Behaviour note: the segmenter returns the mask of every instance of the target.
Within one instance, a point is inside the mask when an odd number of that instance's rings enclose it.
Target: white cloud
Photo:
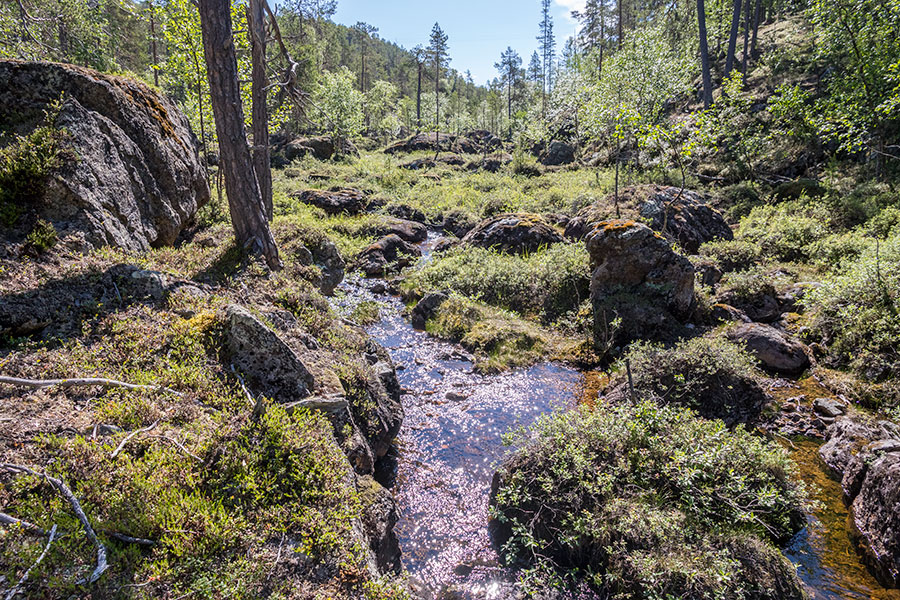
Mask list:
[[[566,9],[566,15],[569,21],[572,21],[570,15],[571,11],[577,10],[578,11],[583,11],[585,7],[586,0],[555,0],[556,4]]]

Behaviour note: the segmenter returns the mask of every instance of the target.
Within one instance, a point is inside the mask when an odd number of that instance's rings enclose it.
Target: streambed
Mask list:
[[[596,395],[596,375],[549,363],[496,375],[474,373],[472,358],[457,345],[439,340],[412,328],[399,298],[372,290],[380,280],[366,280],[353,275],[341,285],[333,303],[340,312],[348,315],[354,306],[366,300],[379,303],[380,321],[366,328],[370,335],[388,350],[397,367],[405,416],[394,450],[381,465],[380,479],[392,485],[400,516],[396,529],[403,555],[403,565],[415,582],[437,595],[441,590],[452,590],[454,600],[504,600],[515,596],[515,574],[500,565],[487,533],[489,487],[495,467],[506,450],[502,440],[513,428],[530,426],[541,414],[572,408],[589,394]],[[808,518],[808,526],[795,536],[785,551],[814,600],[900,600],[900,590],[886,590],[867,572],[849,537],[848,512],[842,501],[840,484],[829,477],[817,455],[817,441],[793,442],[792,451],[808,484],[813,484],[818,507]],[[437,238],[433,235],[421,247],[426,261]],[[596,598],[591,594],[582,594],[579,598]]]

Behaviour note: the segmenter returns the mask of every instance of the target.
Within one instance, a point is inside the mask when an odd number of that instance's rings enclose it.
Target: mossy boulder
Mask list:
[[[65,158],[46,175],[33,197],[11,199],[25,210],[51,223],[62,239],[75,235],[81,248],[111,246],[137,252],[173,244],[210,197],[205,171],[199,155],[199,144],[186,118],[168,98],[136,80],[103,74],[83,67],[50,63],[0,60],[0,138],[27,134],[42,125],[65,131]]]
[[[509,213],[495,216],[483,221],[467,234],[462,240],[462,244],[492,249],[504,253],[525,254],[532,253],[542,248],[564,241],[562,235],[540,215],[529,213]]]

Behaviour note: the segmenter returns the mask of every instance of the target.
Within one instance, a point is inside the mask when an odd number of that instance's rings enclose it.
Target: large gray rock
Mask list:
[[[462,244],[494,249],[500,252],[521,254],[533,252],[550,245],[564,241],[561,234],[539,215],[530,213],[513,213],[499,215],[485,220],[463,237]]]
[[[329,190],[321,190],[311,189],[298,192],[292,195],[301,202],[320,208],[330,215],[337,215],[342,214],[355,215],[365,211],[369,203],[367,195],[362,191],[351,188],[338,188]]]
[[[573,146],[567,143],[559,141],[552,141],[540,158],[540,162],[546,166],[556,166],[567,165],[575,162],[575,150]]]
[[[380,239],[362,251],[357,258],[357,267],[370,277],[385,276],[389,271],[401,269],[412,264],[413,260],[422,255],[419,248],[405,241],[397,235],[391,234]]]
[[[694,308],[694,268],[689,260],[673,251],[668,241],[645,225],[627,219],[598,223],[586,238],[592,271],[591,292],[594,318],[595,340],[602,348],[610,343],[640,338],[665,338],[672,328],[689,317]]]
[[[246,380],[253,393],[262,394],[274,402],[288,404],[308,397],[315,386],[314,379],[308,367],[292,348],[285,343],[277,334],[246,309],[238,305],[231,304],[224,309],[225,332],[225,342],[231,363]]]
[[[820,457],[840,476],[845,499],[850,505],[854,529],[858,532],[860,546],[878,578],[887,585],[894,587],[900,586],[900,428],[892,422],[862,420],[851,417],[840,417],[826,431],[827,442],[820,448]]]
[[[787,335],[783,332],[771,326],[758,323],[741,323],[730,328],[727,333],[727,337],[732,341],[745,346],[766,369],[786,374],[798,374],[810,366],[810,362],[807,350],[803,344]]]
[[[733,233],[721,214],[709,205],[706,197],[697,192],[669,186],[641,185],[623,189],[620,193],[619,203],[622,216],[644,221],[652,228],[678,244],[688,253],[694,254],[703,243],[715,240],[733,240]],[[615,218],[615,199],[612,195],[582,209],[568,223],[565,233],[566,237],[579,240],[589,233],[597,223]]]
[[[379,237],[395,234],[406,242],[417,243],[425,241],[428,235],[427,227],[421,223],[400,218],[388,217],[380,217],[369,225],[363,228],[363,234],[368,236]]]
[[[184,228],[191,224],[198,210],[210,199],[206,175],[198,153],[199,144],[184,116],[170,100],[139,82],[123,77],[104,75],[88,69],[68,65],[2,60],[0,64],[0,132],[24,134],[40,125],[49,104],[63,97],[63,103],[53,124],[69,132],[66,145],[74,158],[66,161],[48,177],[43,190],[28,208],[52,223],[62,237],[77,233],[92,247],[111,245],[133,252],[173,244]]]

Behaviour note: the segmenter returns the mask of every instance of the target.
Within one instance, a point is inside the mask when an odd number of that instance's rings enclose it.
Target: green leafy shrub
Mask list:
[[[26,237],[26,244],[38,252],[41,253],[48,251],[56,244],[58,237],[55,227],[50,223],[42,219],[39,219],[33,229]]]
[[[786,540],[805,524],[806,491],[785,449],[743,430],[727,431],[721,422],[700,420],[689,410],[644,401],[579,409],[542,418],[529,434],[517,439],[518,449],[501,465],[492,502],[492,532],[507,562],[517,561],[531,568],[524,573],[535,587],[583,581],[603,595],[625,600],[681,598],[704,599],[760,599],[803,598],[802,589],[792,565],[769,543]]]
[[[714,260],[725,272],[740,271],[750,269],[759,261],[761,254],[759,246],[744,240],[731,240],[729,241],[713,241],[702,245],[698,251],[701,256]]]
[[[809,261],[811,253],[809,245],[833,233],[830,224],[830,213],[823,204],[801,200],[754,208],[747,217],[743,219],[737,232],[736,239],[748,243],[757,245],[763,258],[780,261]]]
[[[746,350],[721,336],[709,335],[682,342],[671,348],[642,342],[631,345],[625,357],[630,363],[635,391],[639,397],[654,398],[666,403],[674,403],[694,409],[705,418],[720,418],[730,425],[754,420],[768,399],[759,382],[760,375],[755,366],[755,360]],[[625,382],[620,378],[619,395],[625,395]]]
[[[824,280],[821,287],[810,292],[804,303],[815,314],[814,328],[827,343],[829,361],[835,366],[850,367],[874,381],[900,376],[900,234],[895,234],[887,241],[871,245],[857,260],[845,265],[844,269]]]
[[[535,317],[547,324],[569,312],[576,311],[583,300],[587,299],[590,274],[589,261],[586,250],[582,244],[558,244],[527,256],[501,254],[491,250],[474,247],[457,248],[440,255],[422,268],[410,274],[403,287],[408,291],[418,290],[422,292],[437,289],[447,289],[488,304],[517,312],[522,315]]]
[[[22,208],[42,191],[47,174],[62,164],[63,143],[66,137],[65,132],[50,126],[42,126],[23,136],[16,136],[10,144],[0,150],[0,214],[3,220],[3,224],[9,227],[14,226],[22,212]]]

